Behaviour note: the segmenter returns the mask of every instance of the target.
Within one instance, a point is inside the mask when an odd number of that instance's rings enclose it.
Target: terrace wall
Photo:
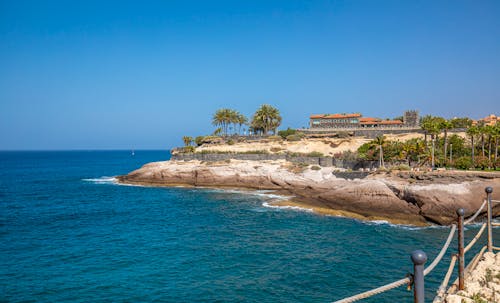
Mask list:
[[[193,160],[206,161],[224,161],[232,159],[239,160],[264,161],[269,160],[286,160],[295,163],[302,163],[310,165],[316,165],[324,167],[331,167],[333,166],[341,168],[354,170],[367,169],[374,169],[378,167],[378,161],[351,161],[336,159],[329,157],[294,156],[282,154],[252,154],[230,153],[189,153],[183,154],[179,153],[171,156],[171,160],[178,161],[189,161]]]

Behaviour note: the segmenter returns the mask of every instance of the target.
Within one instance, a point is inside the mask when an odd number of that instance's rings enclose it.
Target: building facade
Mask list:
[[[385,128],[418,127],[419,121],[418,111],[411,110],[413,111],[406,111],[403,116],[402,120],[395,119],[393,120],[384,120],[379,118],[363,117],[361,113],[343,114],[328,114],[310,115],[310,129],[360,129],[367,128],[365,129],[378,128]]]
[[[490,115],[484,118],[480,119],[476,121],[473,121],[473,125],[486,125],[493,126],[500,122],[500,117],[495,115],[496,114],[490,114]]]
[[[356,127],[359,123],[359,119],[361,118],[361,114],[354,113],[356,114],[334,114],[312,115],[310,117],[310,128],[343,128]]]

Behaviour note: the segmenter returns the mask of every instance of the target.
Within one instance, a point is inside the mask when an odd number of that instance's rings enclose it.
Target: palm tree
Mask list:
[[[453,124],[451,121],[444,119],[443,119],[440,124],[440,129],[444,131],[444,163],[446,167],[447,152],[447,148],[448,144],[447,140],[448,130],[452,129],[453,128]]]
[[[474,141],[474,137],[479,134],[479,130],[478,127],[473,125],[468,128],[466,132],[470,137],[471,139],[471,159],[474,166],[475,146]]]
[[[185,136],[182,138],[185,145],[186,146],[190,146],[193,140],[193,138],[189,136]]]
[[[485,134],[488,135],[488,159],[490,162],[491,164],[492,156],[492,141],[494,137],[495,133],[494,135],[495,130],[494,127],[495,126],[487,125],[483,128],[485,128]]]
[[[479,134],[481,135],[481,141],[482,155],[484,158],[485,154],[485,140],[486,128],[483,121],[480,121],[477,126]]]
[[[248,120],[243,114],[237,113],[236,122],[238,125],[238,133],[241,134],[241,129],[242,125],[245,125],[248,121]]]
[[[427,136],[430,135],[436,134],[440,132],[440,124],[445,120],[444,118],[430,115],[425,115],[427,116],[422,117],[420,123],[421,127],[424,131],[424,140],[427,145]]]
[[[422,157],[423,156],[425,156],[426,148],[426,144],[420,139],[416,139],[415,143],[414,141],[415,154],[417,158],[417,162],[418,160],[419,164]]]
[[[493,127],[493,135],[495,142],[494,160],[495,166],[496,166],[498,154],[498,143],[500,136],[500,123],[497,122]]]
[[[282,119],[280,115],[279,110],[272,106],[267,104],[265,104],[260,106],[260,107],[255,113],[252,118],[251,126],[254,130],[261,129],[264,135],[266,135],[272,130],[274,134],[281,123]]]
[[[430,120],[426,122],[426,132],[428,132],[431,136],[432,143],[431,156],[431,166],[433,170],[435,167],[435,142],[440,131],[440,127],[441,123],[443,120],[443,118],[437,117],[431,117],[431,119]]]
[[[415,146],[411,140],[404,141],[401,147],[402,156],[405,158],[408,163],[408,166],[411,166],[411,159],[415,152]]]
[[[383,136],[379,136],[374,139],[373,144],[378,146],[379,148],[379,167],[384,167],[385,169],[383,154],[383,146],[386,142],[385,137],[382,135]]]
[[[215,126],[222,127],[223,132],[224,136],[227,136],[230,124],[234,124],[238,122],[236,122],[236,118],[239,113],[236,111],[231,109],[225,108],[221,108],[223,109],[218,109],[213,116],[212,120],[212,124]]]

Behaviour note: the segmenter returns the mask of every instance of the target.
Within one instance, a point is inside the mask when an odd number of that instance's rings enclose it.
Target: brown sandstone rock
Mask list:
[[[294,195],[309,205],[355,213],[368,218],[386,218],[392,221],[412,222],[418,224],[427,221],[444,225],[456,221],[456,208],[466,208],[466,216],[470,216],[481,204],[485,196],[484,188],[491,185],[494,189],[494,198],[500,199],[500,178],[475,178],[469,173],[460,178],[460,174],[444,176],[434,176],[431,183],[429,176],[422,175],[422,181],[418,181],[415,176],[374,175],[366,179],[347,180],[333,176],[330,168],[324,168],[319,171],[306,170],[302,173],[292,173],[286,169],[286,163],[276,162],[233,161],[227,163],[217,163],[205,164],[198,161],[184,162],[167,161],[151,163],[124,176],[117,177],[120,182],[146,185],[165,186],[176,185],[284,190]],[[500,203],[495,209],[495,214],[500,214]]]

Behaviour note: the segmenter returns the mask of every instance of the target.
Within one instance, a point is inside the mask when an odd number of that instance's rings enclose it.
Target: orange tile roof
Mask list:
[[[377,118],[367,117],[363,117],[358,120],[362,123],[363,122],[374,122],[381,121],[381,119]]]
[[[399,120],[384,120],[378,123],[381,124],[392,125],[403,124],[403,122]]]
[[[357,113],[352,113],[354,114],[321,114],[311,115],[310,118],[313,119],[329,119],[348,118],[356,118],[361,117],[361,114]]]
[[[378,124],[383,125],[398,125],[403,124],[403,122],[399,120],[380,120],[376,121],[370,121],[360,122],[360,124],[365,125],[374,125]]]
[[[473,120],[473,125],[477,125],[479,122],[483,122],[485,125],[489,125],[491,126],[495,125],[495,124],[500,122],[500,117],[497,116],[493,114],[490,114],[490,115],[484,118],[477,120]]]

